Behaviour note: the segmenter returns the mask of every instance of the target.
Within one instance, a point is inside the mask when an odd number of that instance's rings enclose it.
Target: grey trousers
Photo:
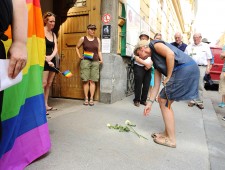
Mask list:
[[[192,102],[196,104],[203,104],[203,99],[202,101],[203,95],[203,91],[205,90],[204,87],[204,80],[203,80],[206,70],[206,66],[198,66],[200,71],[199,84],[199,98],[191,101]]]

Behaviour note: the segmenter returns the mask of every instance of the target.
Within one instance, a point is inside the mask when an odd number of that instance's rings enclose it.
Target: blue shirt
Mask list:
[[[176,47],[182,51],[184,52],[187,46],[188,45],[182,42],[182,44],[180,45],[175,42],[173,42],[170,44]]]

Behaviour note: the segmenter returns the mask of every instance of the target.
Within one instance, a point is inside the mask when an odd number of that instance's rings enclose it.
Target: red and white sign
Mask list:
[[[102,18],[102,20],[104,24],[108,24],[110,22],[111,18],[110,14],[104,14]]]

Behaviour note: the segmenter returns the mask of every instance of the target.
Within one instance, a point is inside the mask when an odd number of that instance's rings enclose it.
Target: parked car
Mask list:
[[[220,55],[222,51],[222,48],[218,47],[210,47],[211,50],[214,56],[214,64],[213,64],[211,69],[210,71],[210,75],[213,82],[213,84],[219,84],[220,76],[220,75],[222,71],[223,63],[224,63],[223,60],[220,59]]]

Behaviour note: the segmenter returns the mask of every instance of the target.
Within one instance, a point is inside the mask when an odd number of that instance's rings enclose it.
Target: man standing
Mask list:
[[[144,61],[144,64],[142,64],[136,61],[134,61],[134,80],[135,84],[134,89],[134,94],[135,96],[133,100],[135,106],[139,107],[140,105],[140,104],[144,105],[148,104],[146,102],[149,88],[151,77],[151,70],[152,62],[150,56],[141,59]],[[148,41],[149,40],[149,36],[148,32],[144,31],[142,31],[139,37],[140,40],[144,40]]]
[[[204,109],[202,98],[204,87],[204,83],[203,81],[204,75],[209,73],[210,69],[210,62],[212,58],[212,54],[208,44],[202,42],[202,38],[201,33],[195,33],[193,36],[194,43],[188,45],[185,51],[185,53],[191,56],[198,65],[199,67],[200,72],[199,85],[199,98],[194,100],[190,101],[188,105],[189,107],[193,107],[195,104],[198,108],[203,109]]]
[[[177,32],[177,34],[176,32],[174,36],[175,42],[173,42],[170,44],[176,47],[182,51],[184,52],[187,46],[188,45],[182,42],[183,37],[182,37],[181,33]]]

